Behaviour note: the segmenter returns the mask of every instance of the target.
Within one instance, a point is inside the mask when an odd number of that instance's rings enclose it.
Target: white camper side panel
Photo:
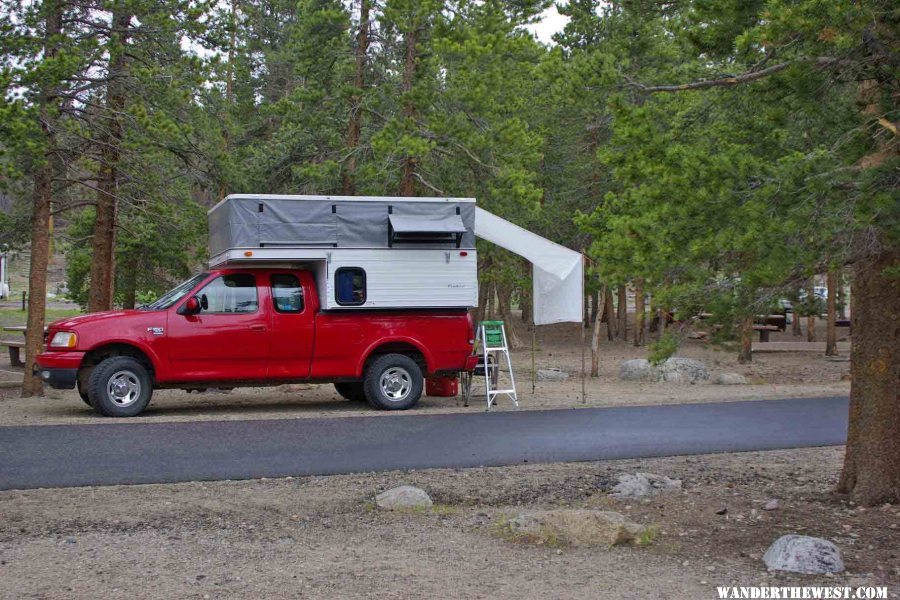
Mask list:
[[[322,300],[323,308],[347,310],[403,308],[466,308],[478,306],[477,274],[477,256],[475,250],[450,250],[424,249],[420,250],[392,249],[334,249],[328,264],[327,289]],[[366,275],[366,303],[358,306],[342,306],[337,303],[335,291],[335,274],[340,267],[355,267],[363,269]],[[320,290],[324,289],[319,279]]]

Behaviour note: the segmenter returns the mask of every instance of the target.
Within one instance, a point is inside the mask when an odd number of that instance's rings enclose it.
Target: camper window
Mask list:
[[[304,307],[303,294],[303,290],[297,277],[291,274],[276,274],[271,277],[273,299],[276,311],[283,313],[297,313],[302,312]]]
[[[253,313],[257,311],[258,303],[255,276],[247,273],[226,275],[216,278],[204,287],[198,295],[203,314],[226,313]]]
[[[346,306],[356,306],[364,304],[366,300],[366,275],[363,269],[356,267],[340,267],[335,274],[335,286],[336,300],[339,305]]]

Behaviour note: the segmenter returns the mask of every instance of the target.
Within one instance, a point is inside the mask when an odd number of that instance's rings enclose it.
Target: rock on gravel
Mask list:
[[[740,385],[747,384],[747,379],[742,375],[737,373],[723,372],[725,373],[720,373],[715,376],[712,382],[718,385]]]
[[[778,499],[769,499],[764,506],[764,510],[771,511],[778,510],[780,506]]]
[[[831,542],[821,538],[791,534],[782,536],[773,543],[763,556],[763,560],[769,569],[808,574],[841,573],[845,569],[840,552],[836,546]]]
[[[682,487],[682,481],[651,473],[636,473],[632,474],[622,474],[618,476],[618,482],[612,489],[609,495],[624,498],[638,498],[659,493],[675,490],[680,490]]]
[[[507,533],[515,539],[531,543],[554,545],[593,546],[611,546],[637,541],[646,530],[644,526],[630,521],[618,512],[571,509],[573,510],[562,510],[534,511],[520,514],[504,523]]]
[[[378,507],[387,510],[421,509],[431,507],[433,503],[429,495],[422,489],[412,486],[400,486],[381,493],[376,496],[375,500]]]
[[[656,366],[652,365],[645,359],[634,359],[625,361],[620,367],[620,378],[629,381],[656,382],[687,383],[709,380],[710,374],[703,362],[692,359],[673,357]]]
[[[569,377],[568,373],[558,368],[537,369],[537,379],[540,381],[566,381]]]

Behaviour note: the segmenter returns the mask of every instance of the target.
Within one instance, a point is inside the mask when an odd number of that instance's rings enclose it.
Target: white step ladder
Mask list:
[[[505,329],[503,321],[482,321],[477,328],[475,349],[477,353],[479,346],[483,353],[483,362],[476,367],[476,373],[480,370],[485,380],[486,411],[490,409],[495,403],[497,396],[504,395],[511,399],[517,408],[518,402],[514,377]],[[473,374],[468,374],[464,379],[464,405],[467,406],[472,395]],[[508,382],[504,381],[503,385],[509,387],[500,387],[500,373],[507,373]],[[505,359],[506,371],[502,369],[501,355]]]

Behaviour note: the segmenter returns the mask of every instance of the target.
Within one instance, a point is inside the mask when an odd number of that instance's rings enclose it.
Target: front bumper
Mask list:
[[[77,380],[77,373],[84,356],[84,352],[43,352],[36,357],[34,368],[34,374],[39,375],[43,382],[56,389],[71,389],[75,387]]]

